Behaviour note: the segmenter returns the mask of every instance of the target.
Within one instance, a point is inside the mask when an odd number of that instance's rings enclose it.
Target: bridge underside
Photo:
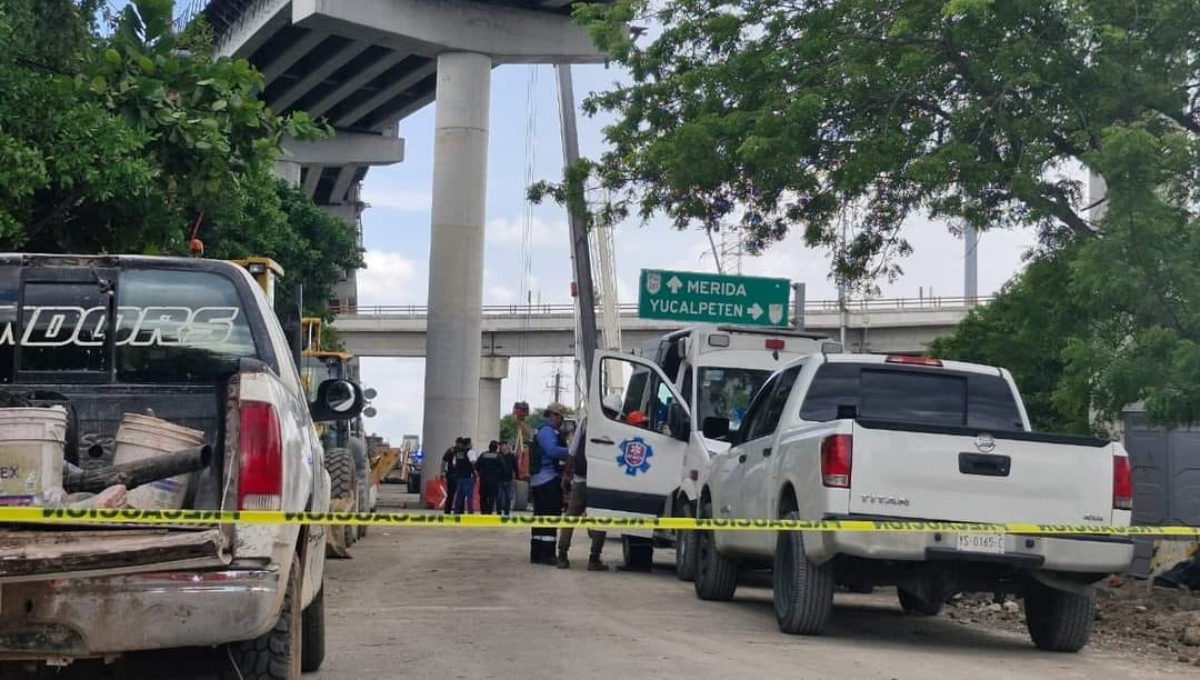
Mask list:
[[[265,76],[264,100],[278,113],[306,112],[315,118],[327,120],[338,132],[336,139],[324,145],[287,144],[288,160],[299,165],[298,181],[319,205],[338,205],[357,202],[356,188],[371,167],[402,162],[405,147],[398,135],[398,123],[435,100],[438,53],[460,50],[491,54],[495,65],[510,63],[597,62],[602,60],[581,27],[571,26],[571,0],[352,0],[210,0],[202,11],[213,27],[219,53],[248,60]]]

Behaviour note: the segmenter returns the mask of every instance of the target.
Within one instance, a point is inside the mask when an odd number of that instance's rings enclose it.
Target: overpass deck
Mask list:
[[[975,306],[986,303],[987,299],[968,300],[963,298],[924,298],[920,299],[881,299],[849,302],[845,312],[848,350],[854,351],[920,353],[934,338],[951,332]],[[567,304],[550,305],[496,305],[483,307],[482,355],[518,357],[543,356],[570,356],[574,354],[575,326],[574,306]],[[423,357],[425,350],[425,326],[429,309],[416,305],[364,306],[339,311],[334,327],[350,352],[367,357]],[[621,305],[623,350],[640,348],[644,342],[688,324],[638,317],[636,305]],[[804,329],[828,333],[833,339],[840,336],[843,318],[837,300],[808,302],[805,306]]]

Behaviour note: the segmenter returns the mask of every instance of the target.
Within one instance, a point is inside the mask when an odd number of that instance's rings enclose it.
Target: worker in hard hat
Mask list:
[[[586,487],[587,463],[585,437],[588,419],[585,415],[574,432],[569,448],[569,454],[563,480],[564,489],[569,493],[566,517],[578,517],[584,515],[586,507]],[[600,559],[606,536],[605,532],[588,529],[591,545],[588,566],[588,571],[608,571],[608,567]],[[565,527],[559,531],[557,567],[565,570],[570,567],[568,556],[574,529],[570,527]],[[609,394],[602,400],[602,411],[604,416],[613,420],[619,420],[622,403],[620,397],[615,394]]]

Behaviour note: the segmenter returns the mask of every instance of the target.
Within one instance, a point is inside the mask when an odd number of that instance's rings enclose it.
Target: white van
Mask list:
[[[588,410],[588,515],[602,517],[695,517],[698,492],[707,476],[710,458],[728,449],[729,444],[704,435],[705,420],[726,421],[736,428],[757,391],[771,374],[790,360],[815,353],[843,351],[840,344],[823,335],[799,331],[722,326],[694,326],[659,337],[634,355],[598,352],[593,367]],[[634,569],[649,569],[655,547],[676,547],[677,573],[682,580],[694,579],[693,532],[629,531],[622,536],[625,566]],[[620,391],[624,397],[620,422],[604,417],[599,404],[604,395]],[[641,427],[624,422],[638,410],[648,418]]]

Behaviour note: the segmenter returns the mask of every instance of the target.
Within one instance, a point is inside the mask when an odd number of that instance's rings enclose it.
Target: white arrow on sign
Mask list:
[[[674,276],[667,282],[667,286],[671,289],[672,294],[678,294],[679,289],[685,284],[676,276]]]
[[[763,310],[756,301],[748,310],[748,311],[754,320],[756,320],[763,314]]]

